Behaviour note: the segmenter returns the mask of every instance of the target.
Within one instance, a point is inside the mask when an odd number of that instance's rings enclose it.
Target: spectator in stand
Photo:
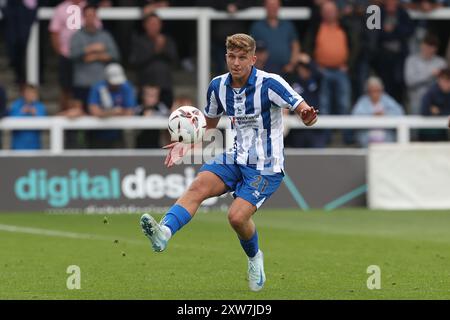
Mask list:
[[[131,44],[131,36],[135,29],[140,29],[139,20],[119,20],[107,20],[103,22],[104,28],[112,34],[119,50],[123,67],[127,70],[129,66],[127,64],[129,60],[129,56]],[[166,6],[168,5],[167,1],[139,0],[87,0],[91,4],[97,5],[99,9],[111,7],[115,8],[128,7],[143,7],[143,15],[160,7]]]
[[[65,110],[61,111],[56,114],[59,116],[63,116],[67,117],[71,119],[75,119],[79,117],[88,115],[88,114],[85,110],[81,101],[76,99],[69,99],[68,104],[68,108]]]
[[[4,116],[6,111],[7,97],[6,91],[2,85],[0,85],[0,118]]]
[[[91,6],[92,5],[99,7],[112,7],[116,1],[114,0],[88,0],[88,2]]]
[[[88,103],[89,105],[89,113],[93,116],[101,118],[105,118],[115,116],[130,116],[135,114],[136,110],[136,101],[134,89],[130,82],[128,82],[122,66],[116,63],[110,63],[105,70],[105,79],[93,85],[90,91]],[[95,149],[125,148],[125,144],[123,134],[120,130],[94,130],[89,133],[89,147]]]
[[[156,14],[152,13],[144,17],[143,24],[145,31],[144,35],[133,38],[129,63],[136,69],[138,85],[141,87],[146,84],[150,84],[161,88],[161,100],[167,105],[171,105],[173,101],[173,90],[172,67],[176,64],[178,59],[177,54],[177,49],[174,41],[168,36],[161,33],[162,25],[161,20]]]
[[[423,97],[421,113],[425,116],[446,116],[450,115],[450,68],[446,68],[441,70],[435,83],[431,86]],[[421,141],[448,141],[448,130],[444,129],[422,129],[419,135]]]
[[[376,77],[370,77],[366,83],[366,94],[359,98],[351,114],[361,116],[399,116],[404,114],[402,106],[396,102],[393,98],[384,92],[384,87],[381,80]],[[395,142],[395,131],[392,129],[372,129],[370,130],[360,130],[357,134],[357,139],[360,145],[365,148],[371,143],[390,142]]]
[[[437,21],[432,19],[422,18],[418,18],[414,20],[415,28],[414,33],[410,40],[409,49],[410,49],[410,53],[415,54],[419,52],[421,44],[427,33],[433,30],[440,30],[443,21]],[[442,8],[446,5],[447,0],[400,0],[403,8],[411,10],[418,11],[422,13],[428,14],[437,9]],[[444,21],[443,27],[448,29],[448,25]]]
[[[450,36],[447,44],[445,56],[447,63],[448,66],[450,66]]]
[[[38,90],[36,86],[27,83],[23,88],[23,92],[22,96],[13,102],[8,112],[8,116],[13,117],[32,117],[47,116],[46,107],[38,99]],[[36,150],[41,149],[41,133],[37,130],[13,130],[12,137],[11,148],[14,150]]]
[[[266,70],[271,68],[267,65],[268,61],[269,55],[266,44],[262,41],[257,41],[256,44],[255,52],[256,60],[255,65],[254,65],[257,69],[266,71]]]
[[[439,45],[439,41],[436,36],[429,34],[423,39],[420,49],[420,53],[409,56],[406,61],[405,68],[405,80],[408,90],[408,96],[410,105],[409,112],[411,114],[421,114],[421,109],[422,99],[425,93],[435,80],[441,69],[443,69],[447,66],[445,59],[436,55]]]
[[[26,77],[26,61],[25,63],[29,35],[31,27],[35,20],[38,6],[38,0],[11,0],[6,2],[6,4],[2,11],[3,15],[5,32],[6,48],[11,67],[13,68],[15,75],[15,82],[21,87],[25,85]]]
[[[368,17],[366,10],[370,4],[375,4],[373,0],[354,0],[350,1],[346,0],[337,0],[336,3],[339,9],[341,21],[344,21],[350,40],[351,46],[351,50],[348,61],[348,72],[351,82],[352,94],[351,99],[352,103],[365,92],[364,85],[370,74],[370,67],[371,55],[374,43],[376,32],[365,27]]]
[[[142,116],[149,117],[157,116],[168,117],[170,111],[169,107],[160,100],[160,88],[153,86],[144,86],[141,91],[142,93],[142,104],[138,107],[137,114]],[[157,148],[161,147],[161,134],[165,134],[160,130],[141,130],[136,138],[136,148],[140,149],[147,148]]]
[[[402,0],[402,4],[405,8],[420,11],[427,13],[432,11],[436,9],[445,7],[446,5],[447,0]]]
[[[178,108],[182,106],[193,106],[194,104],[194,102],[191,96],[185,94],[181,94],[176,97],[171,107],[170,112],[172,112],[176,110]]]
[[[385,0],[383,7],[381,9],[381,29],[378,34],[376,57],[374,63],[375,70],[382,80],[388,93],[398,101],[403,101],[404,85],[404,70],[405,60],[408,54],[408,43],[409,37],[414,33],[414,26],[408,14],[399,4],[399,0]]]
[[[281,4],[280,0],[265,0],[264,4],[266,12],[266,19],[264,20],[253,23],[250,29],[251,36],[257,41],[263,41],[266,45],[268,50],[269,56],[267,64],[266,71],[277,73],[285,73],[292,72],[295,68],[297,56],[300,52],[300,44],[295,27],[292,22],[278,19],[278,14]]]
[[[156,12],[154,11],[160,8],[169,7],[170,3],[166,0],[137,0],[139,6],[142,7],[143,13],[144,16]]]
[[[56,7],[52,18],[49,25],[50,36],[53,49],[58,54],[59,60],[58,73],[59,71],[59,84],[61,87],[60,106],[62,111],[68,109],[71,97],[73,74],[72,62],[70,58],[70,43],[72,36],[79,30],[73,27],[69,27],[68,20],[73,13],[67,9],[71,6],[75,5],[82,9],[86,6],[87,2],[84,0],[65,0]],[[101,28],[101,22],[97,20],[97,27]],[[80,23],[83,24],[82,18]]]
[[[131,21],[123,20],[106,20],[101,23],[103,24],[102,25],[103,29],[107,31],[113,35],[117,46],[117,42],[118,32],[123,31],[119,28],[123,26],[123,22],[129,22]],[[98,9],[107,8],[117,7],[121,1],[128,1],[128,6],[132,7],[134,5],[133,0],[87,0],[89,5],[91,5],[97,7]]]
[[[3,87],[3,86],[0,85],[0,120],[6,115],[6,111],[7,97],[6,92]],[[2,132],[0,129],[0,150],[2,147]]]
[[[323,76],[321,87],[321,100],[319,105],[321,114],[349,114],[351,102],[351,88],[347,65],[350,54],[350,38],[346,27],[339,19],[338,10],[336,4],[331,1],[325,1],[321,7],[321,19],[317,24],[312,27],[307,36],[306,47],[308,52],[310,52],[321,69]]]
[[[319,97],[322,75],[314,61],[313,61],[309,55],[303,53],[299,55],[297,64],[294,73],[286,77],[287,82],[291,85],[291,87],[313,106],[320,106]],[[298,148],[321,148],[325,147],[327,138],[326,134],[323,130],[317,129],[312,130],[306,129],[289,129],[285,123],[285,132],[287,135],[285,138],[286,146]],[[290,112],[287,108],[283,114],[294,114],[294,112]]]
[[[229,19],[223,20],[213,20],[211,23],[211,54],[212,58],[213,74],[216,75],[222,74],[226,72],[225,56],[226,52],[225,45],[225,40],[227,36],[237,33],[247,32],[249,26],[248,21],[236,19],[230,23],[230,19],[233,19],[233,15],[239,11],[249,7],[259,5],[259,1],[251,0],[195,0],[195,7],[209,7],[220,11],[224,11],[229,15]]]
[[[85,134],[86,132],[82,130],[64,130],[64,149],[83,149],[86,147]],[[60,111],[55,115],[66,117],[70,119],[75,119],[82,116],[86,116],[89,114],[85,110],[81,101],[73,98],[68,100],[67,105],[67,109]]]
[[[99,81],[104,80],[105,67],[110,61],[119,61],[119,54],[115,43],[112,37],[108,32],[101,29],[98,26],[97,10],[95,6],[87,5],[83,10],[83,15],[85,23],[84,27],[75,33],[71,39],[70,46],[70,56],[73,62],[74,74],[73,73],[74,98],[82,102],[85,109],[87,106],[87,102],[91,86]]]

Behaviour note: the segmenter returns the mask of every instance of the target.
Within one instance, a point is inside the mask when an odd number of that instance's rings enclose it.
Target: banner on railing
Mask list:
[[[90,213],[128,213],[149,211],[162,212],[176,201],[195,178],[200,165],[181,165],[168,169],[163,166],[164,156],[151,155],[113,156],[95,156],[18,156],[0,157],[1,178],[0,183],[0,212],[31,211]],[[321,208],[332,209],[342,206],[365,206],[365,154],[348,155],[344,154],[338,155],[287,155],[286,157],[286,173],[284,182],[276,193],[264,204],[263,208],[296,208],[300,209]],[[222,196],[209,199],[203,203],[202,209],[226,210],[233,199],[229,193]]]
[[[414,143],[409,145],[401,145],[383,144],[370,147],[368,158],[368,185],[370,190],[368,200],[370,209],[450,209],[450,143]]]

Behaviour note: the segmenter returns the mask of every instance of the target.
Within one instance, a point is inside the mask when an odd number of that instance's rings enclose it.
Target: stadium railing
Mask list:
[[[210,79],[210,36],[211,20],[256,20],[265,18],[265,10],[261,7],[254,7],[242,10],[234,14],[229,14],[225,12],[217,11],[210,8],[179,7],[175,8],[162,8],[155,11],[165,20],[197,20],[197,50],[198,54],[197,59],[198,71],[197,101],[203,101],[207,90]],[[39,23],[37,20],[33,25],[31,30],[27,52],[27,81],[30,83],[39,84]],[[140,8],[134,7],[121,7],[119,8],[103,8],[99,9],[99,15],[102,20],[137,20],[142,18],[142,12]],[[303,7],[285,7],[280,10],[280,18],[294,20],[306,20],[310,18],[311,13],[309,8]],[[450,8],[441,8],[428,13],[423,13],[415,11],[409,11],[410,16],[414,19],[450,19]],[[51,19],[54,9],[49,7],[41,7],[38,12],[38,20],[47,20]]]
[[[65,117],[57,116],[49,116],[51,117],[22,118],[15,118],[7,117],[0,120],[0,130],[12,130],[27,129],[48,130],[50,133],[50,152],[53,154],[62,154],[64,151],[64,130],[72,130],[111,129],[129,129],[133,130],[140,129],[167,129],[167,118],[163,117],[114,117],[107,119],[101,119],[93,117],[82,117],[75,119],[69,119]],[[430,128],[448,129],[449,117],[426,117],[418,116],[384,117],[344,116],[326,116],[322,115],[317,123],[311,127],[305,127],[299,120],[297,116],[288,116],[284,118],[284,121],[290,129],[296,128],[312,130],[317,129],[366,129],[370,128],[385,129],[395,129],[397,133],[397,143],[406,144],[410,143],[411,134],[411,129]],[[229,122],[226,118],[222,118],[219,123],[218,128],[225,129],[229,127]],[[230,146],[233,140],[225,136],[226,146]],[[227,136],[231,133],[226,129]]]

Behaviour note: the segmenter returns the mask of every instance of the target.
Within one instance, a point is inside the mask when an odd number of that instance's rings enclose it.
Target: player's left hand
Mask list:
[[[306,126],[310,126],[316,123],[318,117],[317,116],[318,112],[319,114],[319,110],[314,108],[315,107],[306,106],[308,107],[304,107],[301,111],[301,117],[303,122]]]
[[[179,163],[184,156],[193,146],[193,144],[187,144],[178,142],[174,142],[170,144],[163,147],[163,149],[168,149],[169,151],[167,155],[165,160],[164,165],[169,168]]]

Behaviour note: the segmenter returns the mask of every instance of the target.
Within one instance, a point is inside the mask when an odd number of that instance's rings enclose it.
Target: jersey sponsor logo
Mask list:
[[[230,117],[230,122],[231,120],[232,125],[242,129],[245,128],[259,128],[259,124],[258,119],[259,119],[259,115],[245,115],[243,116],[234,116]]]

